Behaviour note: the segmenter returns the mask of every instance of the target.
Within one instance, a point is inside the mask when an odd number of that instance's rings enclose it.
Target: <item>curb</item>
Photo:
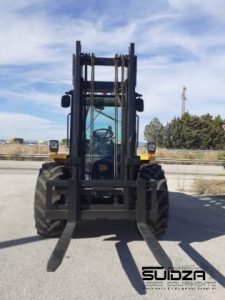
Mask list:
[[[225,165],[225,161],[223,160],[217,160],[211,161],[207,160],[191,159],[172,159],[162,158],[158,158],[155,162],[160,164],[164,164],[189,165],[194,165],[192,164],[199,165],[212,165],[223,166]],[[30,161],[51,161],[49,155],[43,154],[0,154],[0,160],[11,160]]]

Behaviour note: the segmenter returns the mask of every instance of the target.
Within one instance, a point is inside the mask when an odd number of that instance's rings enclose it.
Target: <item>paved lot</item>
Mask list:
[[[141,276],[141,266],[158,266],[157,262],[130,222],[119,222],[114,225],[110,222],[98,221],[86,223],[82,223],[77,227],[74,239],[72,240],[63,263],[55,273],[46,273],[46,267],[48,259],[58,239],[43,239],[37,236],[34,226],[33,213],[33,202],[34,190],[39,162],[0,162],[0,218],[1,222],[0,241],[0,299],[140,299],[201,299],[224,299],[225,291],[225,262],[224,258],[225,248],[225,197],[198,197],[179,192],[174,188],[168,171],[169,184],[171,192],[170,197],[171,206],[169,227],[167,233],[162,237],[160,242],[170,257],[176,269],[192,268],[203,269],[207,272],[205,286],[201,280],[197,280],[198,286],[189,281],[183,287],[181,281],[154,281],[154,288],[146,284],[147,289],[143,289],[143,282]]]

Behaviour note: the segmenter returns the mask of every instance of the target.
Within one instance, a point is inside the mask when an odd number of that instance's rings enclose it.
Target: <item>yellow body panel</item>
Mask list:
[[[65,162],[65,161],[67,157],[68,153],[61,153],[51,152],[50,155],[50,159],[53,160],[58,161]],[[153,155],[146,153],[142,153],[140,154],[139,154],[141,162],[142,161],[150,161],[155,160],[155,155]]]
[[[142,161],[151,161],[155,160],[155,155],[154,154],[142,153],[140,154],[139,154],[141,162]]]
[[[56,161],[56,162],[60,162],[64,163],[66,160],[68,154],[66,153],[61,153],[51,152],[50,155],[50,159]]]

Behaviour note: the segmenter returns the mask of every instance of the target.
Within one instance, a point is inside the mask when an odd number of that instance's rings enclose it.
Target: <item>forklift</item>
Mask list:
[[[44,163],[40,169],[35,191],[34,210],[35,223],[38,234],[45,237],[60,237],[47,264],[47,271],[53,272],[58,268],[62,261],[75,230],[77,223],[87,220],[106,219],[114,221],[119,220],[133,220],[136,227],[160,265],[167,269],[172,268],[172,264],[169,258],[159,243],[157,237],[165,232],[167,227],[169,210],[169,199],[166,178],[160,165],[146,158],[142,159],[137,155],[139,123],[137,112],[143,112],[144,106],[142,95],[136,92],[137,59],[134,43],[130,44],[128,55],[121,55],[117,54],[112,58],[98,57],[93,53],[82,53],[81,48],[81,43],[77,40],[75,52],[73,56],[73,89],[62,95],[61,106],[70,109],[67,119],[67,138],[69,154],[58,154],[59,144],[58,140],[51,140],[49,146],[55,162]],[[113,75],[113,81],[96,81],[96,70],[105,67],[109,68]],[[149,150],[149,155],[153,154],[151,144]]]

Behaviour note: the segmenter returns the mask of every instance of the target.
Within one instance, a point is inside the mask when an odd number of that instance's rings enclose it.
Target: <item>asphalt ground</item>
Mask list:
[[[146,266],[151,267],[159,266],[157,262],[136,230],[133,222],[113,222],[101,220],[90,222],[83,222],[78,225],[63,262],[55,273],[50,273],[46,271],[47,262],[58,239],[45,239],[38,236],[34,227],[33,206],[34,190],[40,162],[12,162],[0,161],[0,219],[1,223],[0,238],[0,299],[163,299],[225,299],[225,217],[225,196],[198,196],[179,192],[170,177],[177,176],[176,170],[170,172],[166,169],[170,191],[170,218],[167,233],[160,238],[160,243],[171,259],[175,270],[206,271],[206,280],[201,279],[184,281],[180,280],[164,280],[142,281],[142,267]],[[216,176],[218,169],[209,172],[209,166],[206,174],[213,172],[212,176]],[[179,176],[186,176],[182,172]],[[158,274],[163,277],[163,272]],[[194,175],[198,176],[202,171]]]

